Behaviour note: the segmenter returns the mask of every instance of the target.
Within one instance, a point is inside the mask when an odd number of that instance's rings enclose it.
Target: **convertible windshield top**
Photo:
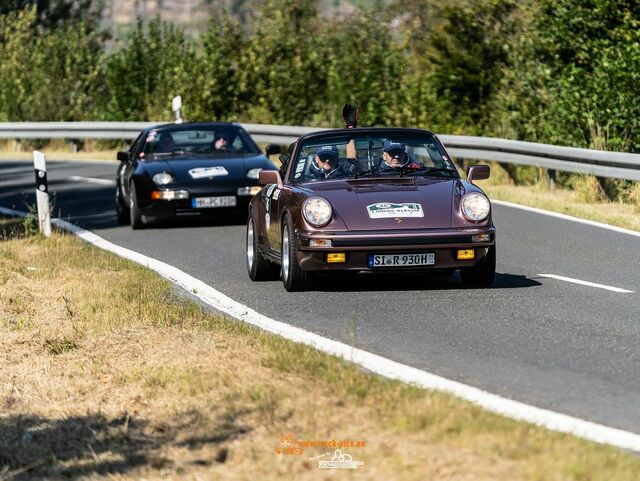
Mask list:
[[[394,175],[459,177],[453,162],[433,134],[426,132],[400,132],[396,134],[391,131],[376,133],[354,131],[347,134],[342,133],[332,137],[310,138],[302,144],[295,159],[291,176],[292,181],[327,180],[339,178],[350,178]]]
[[[177,156],[181,157],[195,155],[220,156],[228,156],[232,154],[258,154],[259,150],[255,144],[241,127],[233,125],[199,125],[195,126],[187,124],[183,126],[172,126],[168,128],[153,129],[148,132],[143,150],[146,156],[153,155],[158,157],[165,156]]]

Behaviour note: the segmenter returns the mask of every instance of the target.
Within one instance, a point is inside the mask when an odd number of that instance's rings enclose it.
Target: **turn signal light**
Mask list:
[[[331,239],[311,239],[309,242],[310,247],[331,247],[332,243]]]
[[[346,253],[329,253],[326,255],[326,259],[327,263],[345,263],[346,261]]]
[[[491,238],[490,234],[478,234],[472,236],[472,242],[488,242],[492,239]]]
[[[153,191],[151,194],[151,200],[168,200],[185,199],[189,199],[189,192],[186,190],[163,190],[159,191]]]
[[[460,260],[471,260],[475,259],[475,251],[474,249],[471,249],[467,250],[457,250],[457,259]]]

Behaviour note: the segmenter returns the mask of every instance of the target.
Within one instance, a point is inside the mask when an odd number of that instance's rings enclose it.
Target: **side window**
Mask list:
[[[135,158],[140,151],[143,143],[143,140],[147,133],[143,131],[134,142],[131,146],[129,150],[132,159]]]
[[[292,156],[295,145],[295,142],[289,145],[286,153],[280,155],[279,160],[281,161],[281,165],[279,169],[280,174],[282,178],[284,178],[289,164]]]

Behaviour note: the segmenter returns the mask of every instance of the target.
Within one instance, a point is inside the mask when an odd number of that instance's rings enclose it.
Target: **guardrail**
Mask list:
[[[640,154],[599,151],[495,138],[449,135],[438,135],[453,157],[467,159],[493,161],[504,163],[534,166],[555,170],[631,180],[640,181]],[[127,140],[134,139],[143,128],[158,124],[151,122],[24,122],[20,123],[0,123],[0,138],[9,139],[120,139]],[[259,142],[289,143],[294,141],[300,136],[320,129],[311,127],[285,126],[255,124],[241,124]]]

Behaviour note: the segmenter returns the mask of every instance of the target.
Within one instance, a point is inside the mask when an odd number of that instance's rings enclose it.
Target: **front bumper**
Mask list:
[[[303,231],[297,232],[298,248],[298,260],[302,270],[307,271],[367,271],[384,272],[405,270],[409,271],[439,269],[456,269],[473,266],[483,262],[490,248],[495,242],[495,227],[455,229],[426,229],[387,231],[369,231],[334,233]],[[369,268],[369,254],[400,254],[404,253],[435,253],[435,264],[430,266],[392,267]],[[327,253],[345,253],[346,261],[342,263],[327,263]],[[458,249],[475,250],[475,258],[471,260],[457,260]],[[314,239],[331,239],[331,247],[312,247],[309,242]],[[486,241],[474,241],[474,236],[484,235],[490,238]]]
[[[174,188],[171,190],[185,190],[189,191],[189,197],[185,199],[179,199],[167,200],[161,199],[155,200],[147,199],[143,200],[139,199],[138,202],[141,214],[146,217],[167,218],[173,217],[208,216],[214,216],[244,212],[247,212],[249,203],[252,197],[251,195],[238,195],[238,187],[235,186],[227,189],[211,190],[184,188]],[[236,205],[231,207],[195,208],[191,205],[194,198],[207,197],[218,197],[220,196],[234,196],[236,199]]]

